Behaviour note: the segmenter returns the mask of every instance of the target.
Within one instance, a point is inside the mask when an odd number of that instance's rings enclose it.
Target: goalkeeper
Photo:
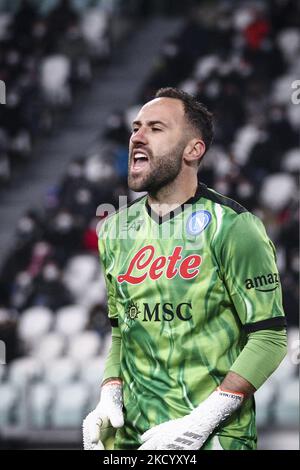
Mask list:
[[[83,422],[85,449],[104,449],[107,431],[114,431],[114,449],[179,450],[203,449],[246,450],[256,449],[254,393],[274,371],[286,354],[286,330],[275,250],[260,220],[236,202],[210,189],[198,180],[198,167],[213,138],[212,116],[205,107],[189,95],[175,88],[158,90],[155,98],[143,106],[134,121],[129,145],[128,184],[133,191],[146,191],[147,195],[141,197],[104,220],[99,232],[99,250],[107,287],[109,317],[112,325],[112,345],[106,363],[99,404]]]

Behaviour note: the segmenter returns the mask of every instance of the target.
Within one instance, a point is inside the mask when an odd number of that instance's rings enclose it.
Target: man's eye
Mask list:
[[[138,128],[133,128],[132,131],[132,133],[134,133],[138,131]]]
[[[157,131],[161,131],[163,129],[157,128],[152,128],[152,131],[157,132]]]

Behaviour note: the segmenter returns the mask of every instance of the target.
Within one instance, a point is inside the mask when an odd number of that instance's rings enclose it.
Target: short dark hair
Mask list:
[[[213,116],[203,104],[199,102],[191,95],[187,93],[182,90],[172,87],[166,87],[164,88],[160,88],[155,94],[154,98],[162,98],[162,97],[178,99],[183,103],[185,114],[189,123],[194,129],[200,133],[203,140],[206,148],[205,153],[209,148],[212,142],[213,138]]]

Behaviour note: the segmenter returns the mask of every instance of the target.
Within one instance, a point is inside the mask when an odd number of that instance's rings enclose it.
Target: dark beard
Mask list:
[[[169,153],[155,158],[155,168],[141,181],[136,184],[129,174],[128,179],[128,184],[129,188],[137,192],[146,191],[153,196],[162,188],[173,182],[181,171],[182,165],[182,156],[186,143],[181,142]]]

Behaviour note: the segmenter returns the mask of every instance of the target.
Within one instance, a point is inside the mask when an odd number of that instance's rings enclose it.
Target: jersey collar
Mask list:
[[[160,216],[152,210],[147,198],[146,197],[146,201],[145,206],[149,216],[156,222],[156,223],[161,224],[166,221],[172,219],[179,214],[183,212],[186,204],[192,204],[198,201],[200,198],[204,189],[206,188],[206,184],[198,182],[198,185],[195,193],[194,196],[193,196],[176,208],[163,216]]]

